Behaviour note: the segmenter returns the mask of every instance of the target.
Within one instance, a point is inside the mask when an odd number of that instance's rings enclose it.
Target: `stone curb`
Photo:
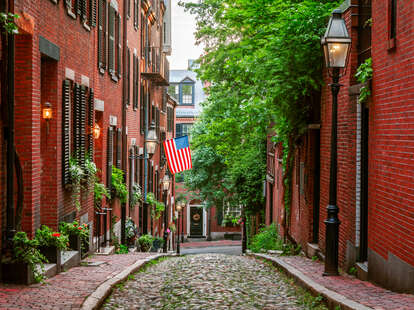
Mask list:
[[[269,261],[274,265],[281,268],[284,272],[290,276],[301,286],[309,290],[315,295],[321,295],[327,302],[329,309],[335,309],[340,306],[340,310],[374,310],[374,309],[363,305],[346,297],[323,286],[313,280],[305,275],[301,272],[277,257],[273,257],[263,254],[250,253],[246,255],[256,258],[263,259]]]
[[[150,261],[155,260],[161,257],[172,256],[171,254],[158,254],[147,258],[139,260],[114,276],[102,283],[96,288],[94,292],[89,295],[84,301],[81,307],[81,310],[94,310],[99,308],[107,297],[109,296],[114,286],[121,282],[125,281],[129,275],[136,272]]]

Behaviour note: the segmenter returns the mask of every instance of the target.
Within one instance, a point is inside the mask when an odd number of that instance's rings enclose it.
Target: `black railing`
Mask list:
[[[144,78],[150,79],[158,85],[168,85],[169,77],[169,63],[165,55],[159,47],[145,47],[145,68],[143,74]]]

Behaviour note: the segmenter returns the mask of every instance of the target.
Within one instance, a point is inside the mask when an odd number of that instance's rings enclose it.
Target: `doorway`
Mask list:
[[[191,237],[203,237],[203,226],[204,228],[203,221],[203,209],[202,207],[190,206],[190,233]]]

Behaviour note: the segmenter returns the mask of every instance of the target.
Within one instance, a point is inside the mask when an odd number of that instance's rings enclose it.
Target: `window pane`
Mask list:
[[[182,85],[182,104],[193,104],[193,98],[192,94],[193,86],[192,84],[184,84],[186,85]]]
[[[168,92],[173,98],[174,96],[174,99],[178,100],[178,85],[171,84],[168,88]]]

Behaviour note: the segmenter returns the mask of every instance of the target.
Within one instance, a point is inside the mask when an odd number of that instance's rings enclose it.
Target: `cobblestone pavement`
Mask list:
[[[50,279],[48,279],[43,283],[36,284],[29,286],[0,284],[0,309],[25,309],[51,309],[55,310],[74,309],[79,309],[85,298],[91,294],[102,283],[116,275],[127,267],[140,260],[151,257],[152,253],[135,253],[104,256],[91,256],[84,261],[95,262],[100,262],[99,266],[91,267],[82,266],[71,268],[67,272],[63,272]]]
[[[265,310],[276,309],[282,310],[309,309],[303,303],[303,297],[296,287],[275,269],[257,260],[239,256],[231,256],[219,254],[203,254],[170,258],[150,267],[146,270],[135,274],[133,279],[118,286],[104,304],[103,309],[261,309]],[[312,309],[326,309],[323,305]]]

